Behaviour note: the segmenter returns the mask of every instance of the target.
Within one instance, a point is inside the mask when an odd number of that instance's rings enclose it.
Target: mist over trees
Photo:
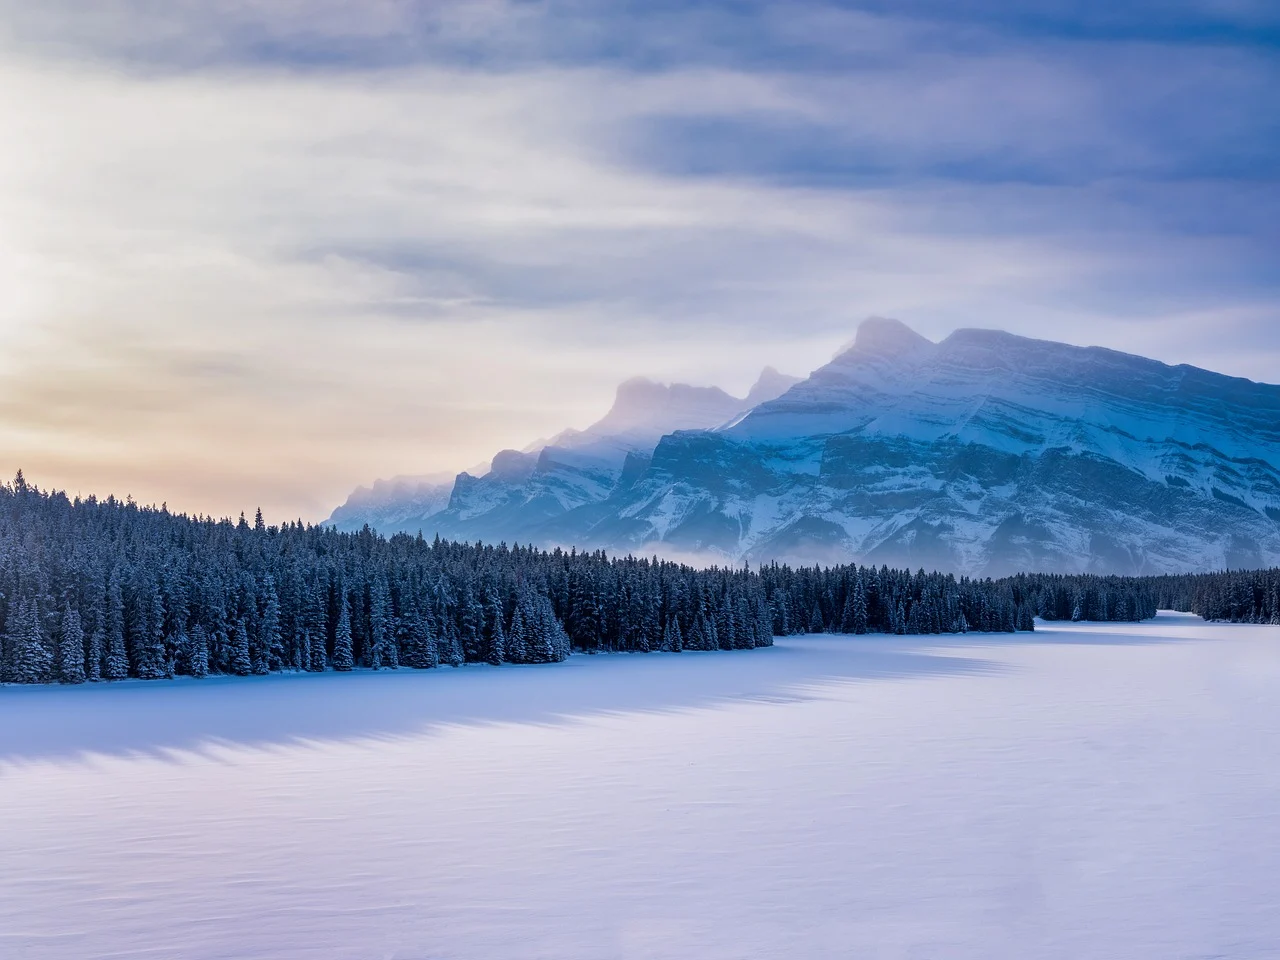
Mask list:
[[[386,539],[366,529],[352,534],[298,522],[267,527],[259,513],[252,522],[191,517],[112,498],[71,500],[64,493],[40,491],[19,475],[0,489],[0,681],[30,683],[264,674],[279,671],[342,671],[561,661],[571,653],[733,650],[769,646],[774,636],[810,632],[917,634],[1034,630],[1034,619],[1140,620],[1153,616],[1158,606],[1207,612],[1224,619],[1277,622],[1279,572],[1141,579],[1028,575],[997,581],[851,565],[820,568],[700,569],[661,560],[512,546],[454,543],[401,535]]]

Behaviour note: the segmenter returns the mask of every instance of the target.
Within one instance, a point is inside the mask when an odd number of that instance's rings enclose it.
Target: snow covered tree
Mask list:
[[[681,634],[679,622],[675,615],[671,615],[667,621],[662,647],[664,651],[677,653],[682,652],[684,647],[683,638]]]
[[[150,596],[140,598],[137,637],[135,643],[136,673],[140,679],[158,679],[168,676],[167,655],[164,637],[164,611],[162,599],[155,584],[146,584],[144,588]]]
[[[487,618],[486,655],[487,662],[495,666],[501,665],[506,660],[506,639],[503,627],[503,616],[501,605],[495,600],[490,604]]]
[[[102,677],[101,671],[103,654],[103,635],[100,629],[94,629],[89,636],[86,653],[85,662],[86,679],[93,682],[101,681]]]
[[[244,618],[238,618],[235,623],[231,634],[229,638],[230,654],[228,667],[231,673],[241,676],[246,676],[252,673],[253,667],[250,655],[250,651],[248,627]]]
[[[122,595],[118,574],[113,572],[108,585],[105,605],[106,611],[106,663],[104,675],[108,680],[126,679],[129,674],[129,666],[124,637],[124,611]]]
[[[274,579],[268,575],[264,585],[265,600],[259,627],[261,655],[255,660],[254,673],[265,673],[283,668],[285,663],[283,637],[281,630],[281,609]],[[261,510],[257,515],[257,522],[261,524]]]
[[[350,606],[348,601],[344,595],[335,635],[334,648],[332,660],[332,666],[335,671],[351,671],[354,665],[351,626]]]
[[[513,612],[511,625],[506,635],[506,644],[505,659],[516,664],[529,662],[529,646],[524,611],[524,602],[518,602]]]
[[[52,656],[46,641],[39,611],[35,602],[22,596],[10,616],[7,646],[10,661],[9,680],[18,683],[45,683],[52,679]]]
[[[327,645],[327,616],[325,598],[322,586],[318,579],[307,594],[305,611],[303,617],[308,653],[307,661],[312,672],[324,672],[328,666]]]
[[[208,675],[209,669],[209,632],[203,624],[197,624],[191,631],[188,652],[187,673],[196,678],[202,678]]]
[[[85,679],[233,673],[285,669],[318,670],[377,659],[379,666],[501,661],[556,662],[572,651],[710,650],[764,646],[796,629],[893,633],[1033,629],[1035,619],[1145,620],[1166,607],[1250,623],[1280,622],[1280,571],[1234,571],[1192,576],[1140,578],[1031,574],[995,580],[857,566],[797,567],[774,563],[755,570],[697,569],[655,558],[609,557],[602,552],[552,551],[397,536],[387,540],[367,530],[352,534],[290,522],[278,527],[182,516],[113,499],[78,501],[40,491],[24,481],[0,487],[0,678],[76,679],[74,624],[78,618]]]
[[[79,684],[85,681],[85,664],[84,633],[79,613],[68,601],[62,614],[58,651],[58,678],[62,683]]]

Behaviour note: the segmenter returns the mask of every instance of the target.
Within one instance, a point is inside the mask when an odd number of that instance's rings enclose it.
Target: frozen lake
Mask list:
[[[949,638],[825,637],[780,640],[774,649],[718,654],[576,657],[565,665],[103,685],[87,689],[0,689],[0,956],[12,960],[119,958],[294,958],[348,960],[899,958],[1153,958],[1277,958],[1280,950],[1280,628],[1216,625],[1171,613],[1146,624],[1042,627],[1035,635]]]

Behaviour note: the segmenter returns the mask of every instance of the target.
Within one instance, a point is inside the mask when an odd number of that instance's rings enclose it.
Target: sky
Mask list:
[[[617,383],[634,375],[720,386],[742,395],[765,363],[801,375],[823,364],[869,314],[896,317],[933,339],[973,326],[1122,350],[1280,383],[1280,5],[1270,0],[1117,0],[1110,2],[935,0],[782,3],[555,0],[100,0],[0,0],[0,470],[73,493],[112,493],[191,512],[321,520],[357,485],[393,475],[453,472],[604,414]]]

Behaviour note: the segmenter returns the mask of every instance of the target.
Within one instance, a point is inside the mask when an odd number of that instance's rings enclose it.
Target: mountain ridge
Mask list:
[[[720,425],[666,432],[646,451],[641,443],[588,491],[550,503],[553,483],[523,500],[509,497],[477,524],[478,513],[434,524],[443,535],[526,540],[541,544],[700,556],[710,561],[865,561],[938,567],[975,575],[998,575],[1018,569],[1129,573],[1173,572],[1280,561],[1280,387],[1097,347],[1082,347],[968,327],[934,343],[895,319],[871,318],[860,325],[853,343],[805,379]],[[574,452],[547,446],[539,456],[573,463]],[[580,463],[559,475],[581,479],[590,473]]]
[[[498,528],[499,539],[513,539],[500,533],[502,529],[524,530],[529,523],[511,515],[515,506],[524,506],[541,518],[544,511],[553,514],[601,500],[619,480],[638,469],[637,457],[643,460],[664,434],[682,429],[708,429],[729,422],[763,400],[773,398],[802,379],[765,367],[744,398],[735,397],[718,387],[662,382],[639,375],[618,385],[612,405],[603,417],[582,430],[571,428],[519,450],[508,449],[497,452],[489,463],[451,475],[374,481],[373,487],[359,487],[325,522],[349,531],[367,524],[388,533],[426,530],[467,537],[466,525],[491,512],[489,527]]]

